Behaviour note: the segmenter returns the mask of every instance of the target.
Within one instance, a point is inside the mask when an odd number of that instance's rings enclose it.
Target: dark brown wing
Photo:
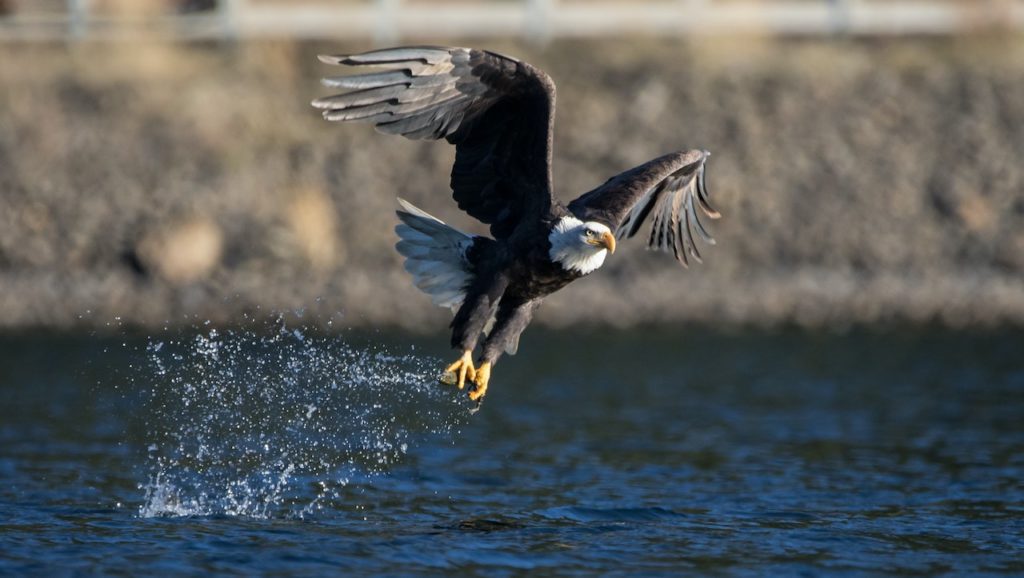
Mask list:
[[[721,216],[710,206],[705,183],[705,165],[710,152],[698,150],[668,154],[613,177],[599,187],[581,196],[569,204],[569,208],[579,219],[603,222],[614,230],[618,238],[633,237],[650,214],[654,216],[647,247],[667,251],[671,249],[680,264],[688,265],[688,255],[701,260],[694,237],[694,231],[707,243],[714,244],[714,240],[701,223],[697,209],[714,220]]]
[[[346,93],[314,100],[313,106],[322,109],[326,120],[371,122],[382,132],[402,135],[412,139],[446,139],[457,147],[451,177],[452,194],[462,210],[490,226],[493,235],[500,238],[509,236],[521,222],[536,223],[552,209],[551,148],[555,91],[552,81],[543,72],[526,63],[496,53],[463,48],[429,47],[405,47],[379,50],[348,56],[320,56],[322,62],[356,67],[379,66],[385,70],[323,79],[326,86],[352,89]]]

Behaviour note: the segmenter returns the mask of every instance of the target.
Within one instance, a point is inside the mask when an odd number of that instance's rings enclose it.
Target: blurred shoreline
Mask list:
[[[457,42],[505,51],[545,68],[559,86],[554,174],[559,197],[565,202],[625,169],[670,150],[709,148],[709,188],[723,219],[712,224],[718,245],[702,248],[705,262],[683,270],[667,255],[644,252],[642,238],[626,242],[602,270],[553,296],[539,311],[537,323],[559,327],[582,323],[625,327],[661,323],[819,327],[903,323],[960,327],[1024,326],[1024,129],[1024,41],[1010,35],[996,37],[868,40],[744,39],[556,41],[542,48],[511,42]],[[484,230],[455,208],[446,184],[453,151],[446,144],[407,142],[366,128],[325,123],[307,103],[324,93],[318,78],[339,72],[317,64],[315,53],[365,50],[361,44],[262,41],[233,44],[0,45],[0,329],[101,329],[110,322],[155,329],[210,322],[230,326],[300,309],[310,325],[363,328],[381,326],[434,332],[451,317],[413,287],[393,249],[394,198],[400,195],[461,229],[480,234]]]

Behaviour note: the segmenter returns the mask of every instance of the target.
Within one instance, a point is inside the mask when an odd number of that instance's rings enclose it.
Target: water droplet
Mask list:
[[[410,355],[391,355],[381,347],[363,349],[350,346],[338,337],[311,338],[276,321],[277,331],[254,333],[210,330],[207,334],[152,344],[148,349],[152,385],[148,481],[140,485],[146,496],[139,515],[232,515],[252,517],[306,516],[344,506],[339,489],[351,483],[352,474],[365,481],[384,474],[410,452],[410,443],[424,435],[448,435],[470,415],[449,390],[436,387],[435,376],[440,360]]]

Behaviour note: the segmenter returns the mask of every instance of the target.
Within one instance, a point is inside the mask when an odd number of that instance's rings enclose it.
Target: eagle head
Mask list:
[[[565,216],[558,221],[552,229],[549,238],[551,247],[549,253],[550,258],[568,271],[573,271],[583,274],[587,274],[602,266],[607,253],[614,253],[616,244],[615,236],[609,227],[601,223],[593,221],[584,222],[573,216]]]

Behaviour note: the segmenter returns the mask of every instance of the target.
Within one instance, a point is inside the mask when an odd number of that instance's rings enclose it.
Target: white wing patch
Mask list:
[[[466,254],[473,242],[473,237],[455,229],[404,200],[399,197],[398,201],[402,208],[397,214],[403,222],[394,228],[400,239],[396,246],[399,253],[405,257],[405,269],[412,274],[415,286],[431,297],[435,305],[457,309],[465,299],[465,291],[472,278]]]

